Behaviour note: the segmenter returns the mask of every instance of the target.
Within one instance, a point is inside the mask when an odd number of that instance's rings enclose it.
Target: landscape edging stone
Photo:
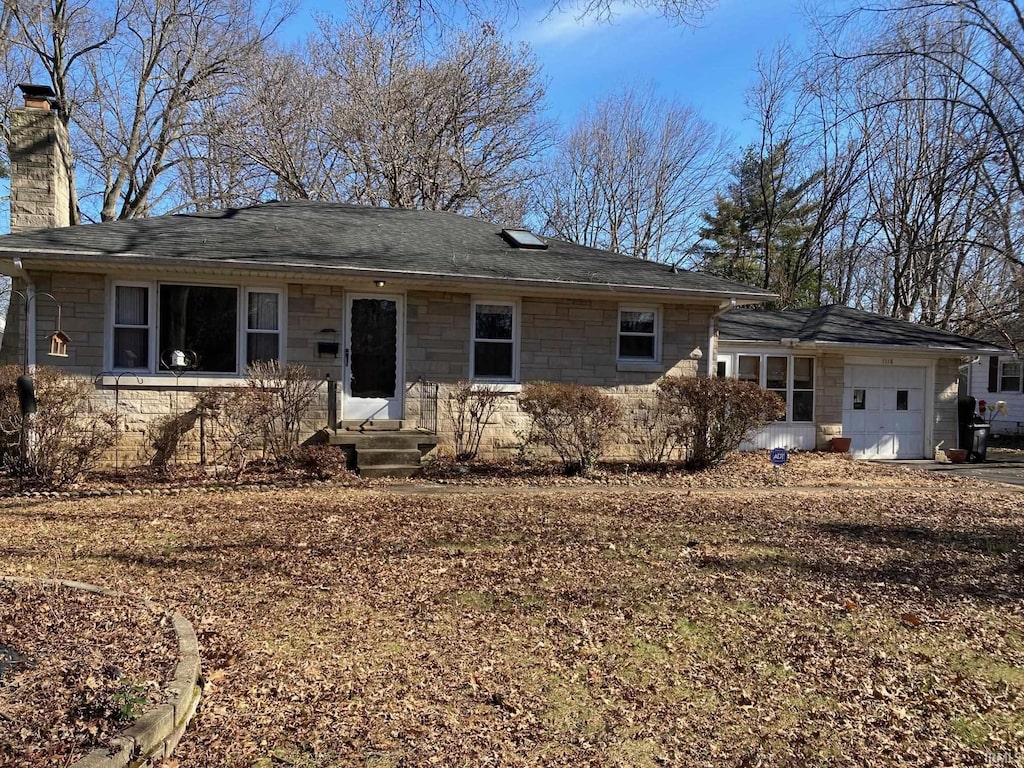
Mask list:
[[[171,701],[147,711],[132,724],[114,738],[112,748],[96,748],[69,768],[148,768],[172,753],[197,710],[201,694],[201,663],[197,638],[190,622],[178,611],[171,613],[172,626],[177,639],[178,659],[171,679],[164,682],[164,688],[173,694]],[[39,583],[63,586],[72,589],[113,596],[120,593],[84,582],[11,576],[0,576],[0,581],[20,583]],[[139,598],[142,603],[155,612],[161,612],[149,599]]]

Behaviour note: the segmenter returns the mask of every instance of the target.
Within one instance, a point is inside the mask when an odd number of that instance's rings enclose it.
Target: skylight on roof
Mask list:
[[[547,243],[539,237],[528,230],[522,229],[503,229],[501,234],[513,247],[529,249],[548,249]]]

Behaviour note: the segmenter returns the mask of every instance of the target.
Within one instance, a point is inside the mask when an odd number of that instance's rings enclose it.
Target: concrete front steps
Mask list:
[[[354,460],[355,468],[361,476],[369,478],[387,477],[396,478],[406,478],[416,476],[422,472],[421,457],[437,445],[436,435],[412,428],[406,422],[398,420],[378,420],[362,422],[342,422],[337,431],[330,435],[328,443],[346,449]]]

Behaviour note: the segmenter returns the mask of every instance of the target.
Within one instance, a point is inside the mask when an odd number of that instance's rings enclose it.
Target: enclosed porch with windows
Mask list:
[[[815,422],[815,407],[816,357],[794,354],[780,354],[778,350],[768,351],[752,350],[741,352],[723,351],[717,357],[717,375],[753,383],[776,394],[786,405],[785,415],[776,422],[761,430],[748,442],[742,445],[741,450],[767,450],[778,447],[797,450],[814,450],[817,445],[817,430]]]

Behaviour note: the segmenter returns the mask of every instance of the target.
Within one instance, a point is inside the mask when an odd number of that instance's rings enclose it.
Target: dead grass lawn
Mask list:
[[[576,489],[542,495],[401,496],[377,490],[335,489],[69,501],[0,501],[0,573],[79,579],[149,597],[190,617],[201,641],[207,684],[200,715],[174,755],[182,766],[364,766],[951,765],[1018,764],[1024,757],[1024,626],[1021,543],[1024,526],[1024,496],[1008,492],[939,486],[935,491],[851,490],[809,494],[788,490],[634,492]]]

